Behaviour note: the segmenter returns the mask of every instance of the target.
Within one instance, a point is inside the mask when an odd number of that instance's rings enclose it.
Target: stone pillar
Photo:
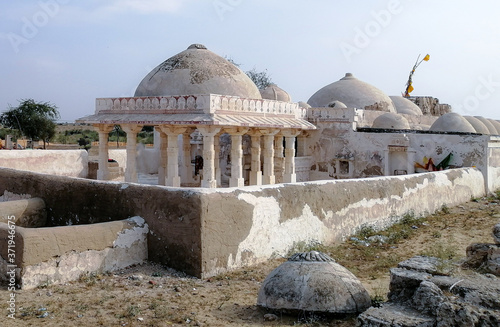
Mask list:
[[[275,184],[274,165],[274,136],[279,130],[260,130],[263,136],[264,145],[263,154],[263,160],[264,158],[263,167],[263,184]]]
[[[109,160],[108,145],[108,136],[109,132],[113,129],[113,125],[104,124],[93,125],[98,132],[99,136],[99,156],[98,163],[97,180],[109,180],[108,158]]]
[[[156,134],[158,135],[159,164],[158,171],[158,185],[166,185],[166,181],[167,165],[168,161],[167,152],[168,141],[167,136],[161,129],[160,127],[155,127]]]
[[[280,134],[276,135],[274,140],[275,144],[274,146],[275,148],[275,167],[276,183],[283,183],[284,167],[284,156],[283,151],[284,153],[283,142],[283,136],[280,132]]]
[[[166,182],[166,186],[180,187],[180,183],[181,179],[179,175],[179,157],[178,136],[186,131],[186,127],[160,126],[162,132],[164,132],[167,136],[167,165]]]
[[[220,137],[220,133],[214,136],[214,147],[215,155],[214,160],[215,174],[215,178],[217,181],[217,187],[221,187],[221,180],[222,182],[221,175],[222,175],[220,167]]]
[[[307,142],[308,138],[310,135],[310,133],[303,131],[302,132],[302,133],[297,136],[297,156],[299,157],[308,156],[310,155],[308,150],[307,147]]]
[[[122,129],[126,132],[127,136],[127,146],[126,144],[127,162],[125,172],[125,182],[132,182],[136,183],[138,180],[136,167],[137,157],[137,133],[141,131],[143,125],[129,124],[121,125]]]
[[[201,187],[212,188],[217,188],[217,181],[215,175],[215,154],[214,137],[220,132],[221,128],[219,127],[203,125],[204,126],[197,126],[198,129],[203,136],[203,179],[201,183]]]
[[[242,139],[242,135],[248,132],[248,128],[237,127],[233,128],[227,128],[225,131],[231,135],[231,177],[229,187],[244,187],[243,166],[243,158]]]
[[[295,163],[295,142],[296,136],[301,132],[293,130],[287,130],[282,132],[285,137],[285,146],[286,144],[285,153],[285,159],[283,181],[285,183],[292,183],[296,182]]]
[[[258,131],[251,131],[250,136],[251,134],[251,165],[250,178],[249,185],[262,185],[261,157],[261,133]]]
[[[182,178],[182,182],[189,184],[193,182],[192,178],[193,174],[193,171],[191,163],[191,134],[194,130],[192,128],[188,128],[182,135],[182,141],[183,161]]]

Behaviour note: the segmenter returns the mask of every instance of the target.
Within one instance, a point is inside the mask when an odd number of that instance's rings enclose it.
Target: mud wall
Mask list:
[[[481,172],[474,168],[453,169],[442,172],[351,180],[324,181],[240,188],[208,189],[192,189],[97,181],[39,174],[0,168],[0,195],[6,191],[18,194],[26,194],[43,199],[46,204],[48,225],[53,226],[93,223],[123,219],[135,216],[143,217],[149,226],[148,243],[149,259],[183,271],[194,276],[206,277],[239,267],[264,261],[272,257],[285,255],[298,247],[318,243],[328,244],[344,239],[366,223],[381,228],[392,223],[405,214],[412,212],[416,216],[434,212],[444,205],[453,206],[485,194],[485,182]]]
[[[205,277],[231,269],[264,261],[272,257],[283,256],[299,247],[320,243],[330,244],[344,239],[364,225],[371,225],[377,228],[382,228],[394,222],[407,213],[411,213],[418,216],[435,212],[444,205],[451,206],[468,201],[473,197],[484,196],[485,190],[483,175],[478,169],[466,168],[433,173],[351,180],[324,181],[259,187],[247,187],[243,189],[229,189],[222,191],[207,191],[202,200],[202,230],[203,272]]]
[[[0,150],[0,167],[11,168],[55,175],[78,177],[86,178],[88,174],[88,153],[84,150]]]
[[[16,194],[25,194],[43,199],[46,205],[47,217],[47,226],[62,226],[95,223],[120,220],[136,216],[142,217],[149,226],[148,243],[149,259],[183,271],[189,274],[197,276],[201,275],[201,256],[200,193],[187,189],[178,189],[154,186],[113,182],[106,182],[76,178],[48,175],[10,169],[0,168],[0,195],[7,191]]]
[[[147,236],[148,228],[141,217],[135,217],[125,220],[96,224],[58,227],[32,228],[25,228],[17,226],[15,230],[15,267],[17,283],[23,288],[32,288],[44,284],[58,284],[78,279],[83,273],[101,273],[111,271],[144,262],[147,258]],[[8,256],[7,247],[1,246],[0,251],[0,271],[4,272],[1,276],[6,276],[9,269],[7,262]],[[4,245],[8,243],[10,229],[6,223],[0,223],[0,239]]]

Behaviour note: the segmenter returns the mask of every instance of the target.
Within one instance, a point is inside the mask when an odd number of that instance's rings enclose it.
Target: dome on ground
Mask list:
[[[356,78],[352,74],[348,73],[343,78],[336,82],[330,84],[317,91],[307,102],[313,107],[326,107],[335,100],[343,102],[348,108],[353,108],[391,112],[396,112],[392,101],[385,93],[373,86]]]
[[[291,98],[289,94],[275,84],[270,84],[270,85],[260,91],[260,93],[263,99],[276,100],[278,101],[291,102]]]
[[[423,115],[422,110],[416,104],[409,100],[401,96],[390,96],[389,98],[392,100],[395,107],[397,113],[404,114],[415,115],[419,116]]]
[[[476,131],[476,132],[481,134],[488,135],[490,134],[490,132],[486,125],[480,120],[475,117],[471,116],[463,116],[474,128]]]
[[[493,124],[487,119],[481,116],[473,116],[478,119],[487,127],[490,132],[490,135],[498,135],[498,132]]]
[[[329,256],[321,252],[311,251],[311,252],[295,254],[269,274],[262,284],[258,294],[257,305],[268,309],[304,312],[333,313],[353,313],[365,311],[371,304],[370,296],[359,280],[349,270],[338,264]]]
[[[396,113],[384,113],[375,119],[372,126],[373,128],[388,129],[410,129],[409,123],[407,119],[401,115]]]
[[[438,118],[432,125],[429,130],[431,131],[450,132],[477,133],[472,125],[462,116],[456,113],[450,112],[452,113],[447,113]]]
[[[261,99],[260,93],[257,87],[247,75],[237,67],[227,60],[208,50],[205,46],[198,44],[193,44],[186,50],[166,60],[151,71],[141,82],[137,88],[134,96],[138,97],[143,96],[162,96],[185,95],[214,94],[237,96],[245,98],[257,99]]]
[[[496,135],[500,135],[500,123],[495,120],[491,119],[488,119],[496,129],[497,131]]]

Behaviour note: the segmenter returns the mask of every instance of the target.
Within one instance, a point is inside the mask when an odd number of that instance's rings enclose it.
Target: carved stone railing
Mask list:
[[[340,121],[353,122],[357,120],[357,116],[360,114],[360,110],[352,108],[336,108],[336,109],[325,107],[319,108],[309,108],[307,114],[307,118],[310,120],[329,120]]]
[[[232,96],[210,94],[208,95],[164,96],[152,97],[132,97],[110,98],[100,98],[96,99],[96,114],[101,112],[122,113],[131,113],[135,112],[146,113],[161,113],[166,114],[173,113],[203,113],[207,114],[258,115],[287,116],[291,118],[306,118],[307,112],[304,108],[299,108],[298,104],[272,100],[262,99],[249,99]]]

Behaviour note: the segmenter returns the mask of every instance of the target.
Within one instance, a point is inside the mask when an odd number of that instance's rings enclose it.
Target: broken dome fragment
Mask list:
[[[298,310],[308,312],[338,314],[345,314],[362,312],[372,305],[370,296],[357,277],[326,254],[315,251],[299,253],[293,255],[285,262],[272,271],[263,282],[258,295],[257,305],[265,308],[274,310],[293,311]]]

